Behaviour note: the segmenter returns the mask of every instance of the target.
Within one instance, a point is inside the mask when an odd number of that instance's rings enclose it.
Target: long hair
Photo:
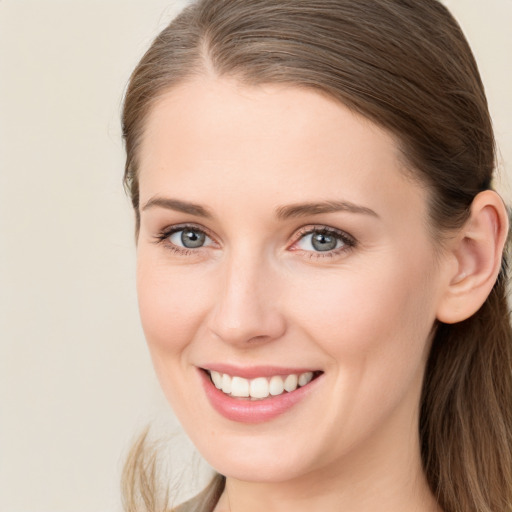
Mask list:
[[[491,188],[495,161],[495,144],[485,93],[472,52],[460,28],[448,10],[438,0],[199,0],[185,9],[155,40],[133,73],[126,94],[122,121],[126,150],[125,185],[130,194],[139,229],[138,148],[148,114],[158,97],[197,75],[229,76],[247,85],[277,83],[309,88],[326,94],[394,134],[409,173],[429,190],[429,224],[434,238],[442,245],[445,234],[464,225],[473,199],[480,191]],[[506,263],[504,258],[500,274],[488,299],[477,313],[462,323],[437,325],[424,382],[419,423],[423,465],[431,489],[444,512],[512,512],[512,336],[506,297]]]

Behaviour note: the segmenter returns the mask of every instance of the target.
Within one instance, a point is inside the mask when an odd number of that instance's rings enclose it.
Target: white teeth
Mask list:
[[[312,380],[313,376],[313,372],[307,372],[299,375],[298,380],[299,387],[300,386],[304,386],[310,382]]]
[[[274,396],[282,394],[284,391],[284,384],[283,379],[279,376],[274,376],[270,379],[269,388],[269,393]]]
[[[222,388],[221,388],[224,393],[229,394],[231,393],[232,380],[230,376],[226,374],[223,374],[222,377]]]
[[[253,398],[264,398],[268,397],[269,393],[269,383],[267,379],[263,377],[257,378],[252,380],[250,384],[250,396]]]
[[[214,384],[217,389],[221,389],[222,387],[222,380],[223,380],[222,376],[219,372],[213,371],[211,373],[211,377]]]
[[[249,382],[247,379],[235,376],[231,380],[231,395],[237,397],[249,397]]]
[[[209,371],[211,379],[216,388],[221,390],[225,393],[234,397],[260,399],[266,399],[269,395],[276,396],[280,395],[286,392],[293,392],[299,387],[307,385],[313,378],[313,372],[305,372],[301,374],[291,374],[284,377],[278,375],[272,376],[269,380],[265,377],[259,377],[251,380],[236,376],[232,376],[215,371]]]
[[[287,392],[291,392],[295,390],[296,390],[298,383],[298,379],[297,375],[293,374],[287,376],[284,382],[284,388]]]

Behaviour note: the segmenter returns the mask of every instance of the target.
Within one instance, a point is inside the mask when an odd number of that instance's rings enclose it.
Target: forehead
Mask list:
[[[332,195],[342,195],[344,199],[359,203],[372,199],[377,207],[379,202],[403,201],[405,192],[416,202],[416,209],[424,203],[422,189],[406,178],[398,146],[391,134],[333,99],[306,88],[277,85],[248,87],[231,80],[202,77],[168,91],[155,103],[148,117],[140,148],[140,180],[141,202],[158,193],[185,194],[189,200],[203,202],[206,193],[211,196],[215,193],[224,197],[231,190],[233,197],[257,195],[277,204],[281,202],[284,193],[288,202],[299,202],[309,199],[332,199]]]
[[[234,153],[240,144],[252,143],[256,151],[262,146],[269,150],[273,148],[283,148],[283,144],[307,140],[313,143],[305,147],[290,147],[295,152],[317,148],[324,152],[331,142],[342,143],[340,136],[347,140],[345,151],[357,138],[385,149],[399,157],[398,147],[390,134],[365,118],[352,112],[337,100],[310,88],[276,84],[246,86],[233,79],[199,77],[168,91],[160,96],[152,107],[146,122],[142,143],[142,161],[154,156],[152,149],[157,142],[172,146],[179,145],[186,140],[203,144],[206,149],[223,151],[226,147]]]

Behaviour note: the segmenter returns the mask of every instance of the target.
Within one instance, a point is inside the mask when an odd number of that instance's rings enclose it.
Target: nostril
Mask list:
[[[271,337],[264,335],[257,335],[259,336],[255,336],[247,340],[247,343],[253,343],[269,341],[269,338]]]

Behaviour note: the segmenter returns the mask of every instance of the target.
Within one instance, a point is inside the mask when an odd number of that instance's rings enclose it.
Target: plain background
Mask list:
[[[138,318],[134,279],[133,216],[121,185],[124,158],[120,134],[119,115],[123,92],[131,70],[159,30],[185,2],[157,0],[0,0],[0,512],[75,512],[120,511],[119,483],[122,460],[135,434],[149,422],[165,433],[178,428],[154,378]],[[511,196],[506,174],[512,170],[512,0],[452,0],[446,2],[462,24],[478,60],[489,98],[501,155],[502,178],[499,187],[509,202]],[[178,438],[177,458],[188,460],[191,449],[183,438]]]

